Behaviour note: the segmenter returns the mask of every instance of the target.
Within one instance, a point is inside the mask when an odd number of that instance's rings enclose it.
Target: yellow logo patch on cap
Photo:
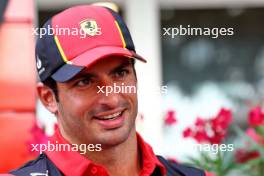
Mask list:
[[[94,36],[98,34],[99,30],[98,26],[96,21],[94,20],[86,19],[88,20],[84,20],[80,22],[80,26],[83,31],[87,34],[91,36]]]

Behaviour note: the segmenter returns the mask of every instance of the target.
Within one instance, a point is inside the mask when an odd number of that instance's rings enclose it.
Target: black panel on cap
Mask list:
[[[63,60],[61,54],[60,54],[54,39],[54,35],[48,34],[48,28],[52,28],[51,21],[51,19],[44,24],[42,30],[46,30],[46,34],[42,36],[39,35],[37,41],[35,53],[36,56],[37,70],[41,81],[44,81],[49,77],[59,68],[63,65],[66,64]]]

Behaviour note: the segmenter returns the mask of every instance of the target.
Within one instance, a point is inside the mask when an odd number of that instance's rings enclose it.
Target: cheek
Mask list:
[[[137,93],[133,93],[131,96],[131,99],[134,106],[137,106],[138,99],[137,98]]]
[[[136,112],[137,114],[138,104],[137,93],[128,93],[130,94],[126,94],[125,97],[125,98],[129,103],[131,107],[131,113],[135,114]]]
[[[63,116],[69,117],[67,118],[72,118],[73,122],[75,120],[81,121],[87,114],[91,109],[92,108],[92,104],[90,100],[84,96],[82,95],[66,95],[61,102],[64,102],[61,104],[61,108],[60,108],[63,114]]]
[[[132,108],[132,112],[133,112],[137,113],[138,103],[137,90],[138,92],[137,87],[137,83],[135,78],[134,76],[128,81],[127,85],[134,86],[135,88],[134,90],[129,93],[125,94],[126,98],[130,103],[132,107],[130,108]]]
[[[133,100],[134,100],[133,103],[135,104],[133,104],[136,115],[138,112],[138,101],[137,96],[136,94]]]

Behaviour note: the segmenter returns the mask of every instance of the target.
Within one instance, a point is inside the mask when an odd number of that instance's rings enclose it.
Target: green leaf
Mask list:
[[[262,136],[264,136],[264,126],[259,126],[255,127],[256,132]]]

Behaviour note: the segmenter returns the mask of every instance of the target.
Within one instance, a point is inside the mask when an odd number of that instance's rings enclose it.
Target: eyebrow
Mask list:
[[[119,70],[129,66],[132,65],[131,62],[127,62],[123,63],[111,70],[110,73],[111,74],[115,73],[116,71],[120,71]]]

